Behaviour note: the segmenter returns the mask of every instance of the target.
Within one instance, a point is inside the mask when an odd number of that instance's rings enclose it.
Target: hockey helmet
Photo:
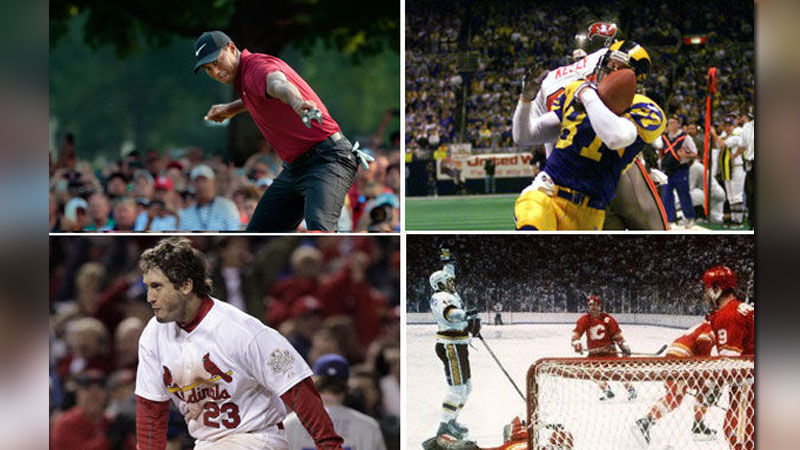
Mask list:
[[[429,280],[431,286],[434,291],[436,291],[440,289],[439,285],[442,284],[446,285],[448,280],[454,279],[454,277],[449,273],[443,270],[439,270],[431,274]]]
[[[724,291],[727,290],[731,290],[735,288],[738,282],[736,274],[729,268],[725,266],[716,266],[707,270],[702,277],[702,281],[706,289],[714,288],[715,287]]]

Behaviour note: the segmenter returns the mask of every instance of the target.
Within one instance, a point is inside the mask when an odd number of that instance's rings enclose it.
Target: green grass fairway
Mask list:
[[[461,231],[478,230],[514,230],[513,215],[514,202],[518,194],[501,195],[456,196],[438,197],[406,197],[405,204],[406,230],[416,231],[451,230]],[[716,225],[708,223],[698,223],[691,229],[700,230],[705,228],[717,231],[739,231],[746,230],[744,226],[739,227]],[[676,231],[686,231],[682,228]]]
[[[416,197],[406,197],[405,204],[406,230],[514,230],[513,207],[517,194],[481,196]]]

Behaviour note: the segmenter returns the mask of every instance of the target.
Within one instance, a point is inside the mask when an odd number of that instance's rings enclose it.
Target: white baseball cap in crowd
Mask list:
[[[203,176],[210,180],[215,180],[215,175],[213,171],[210,167],[206,165],[201,164],[196,166],[191,170],[190,174],[190,178],[193,182],[198,176]]]
[[[76,220],[77,214],[78,209],[83,209],[86,213],[88,210],[88,204],[82,197],[76,197],[69,200],[66,204],[64,210],[64,215],[66,219],[73,222]]]

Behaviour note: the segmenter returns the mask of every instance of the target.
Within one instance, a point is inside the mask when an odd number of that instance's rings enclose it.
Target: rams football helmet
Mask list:
[[[620,40],[615,42],[610,45],[608,50],[601,59],[596,70],[596,83],[599,84],[603,76],[615,70],[621,66],[631,68],[636,75],[637,85],[642,86],[651,67],[651,60],[649,54],[645,48],[633,41]]]

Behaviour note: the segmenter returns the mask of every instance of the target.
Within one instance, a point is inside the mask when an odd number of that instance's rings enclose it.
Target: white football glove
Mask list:
[[[538,190],[544,193],[549,196],[555,195],[555,185],[549,175],[544,171],[540,171],[536,176],[530,185],[523,190],[523,193],[533,190]]]
[[[650,176],[654,183],[658,186],[667,184],[668,180],[668,176],[663,172],[653,167],[650,171]]]

